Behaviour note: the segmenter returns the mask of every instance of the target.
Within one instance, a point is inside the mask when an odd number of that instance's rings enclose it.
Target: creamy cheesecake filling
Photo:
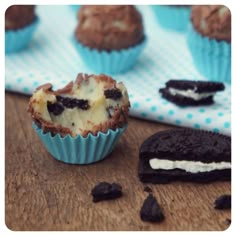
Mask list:
[[[199,93],[195,92],[195,89],[191,90],[191,89],[186,90],[182,90],[173,88],[168,88],[169,93],[174,96],[176,95],[180,95],[186,97],[191,98],[197,101],[207,97],[215,95],[215,92],[201,93]]]
[[[160,169],[164,170],[168,170],[179,169],[184,170],[187,172],[194,173],[203,172],[207,172],[215,170],[231,169],[231,163],[229,162],[217,162],[205,163],[198,161],[188,161],[184,160],[178,161],[177,160],[175,161],[163,159],[154,158],[149,160],[149,163],[152,169],[156,170],[160,170]]]
[[[82,133],[83,130],[93,130],[94,125],[98,125],[102,123],[107,121],[113,114],[115,109],[120,109],[125,106],[129,105],[128,95],[126,89],[122,83],[116,83],[116,90],[119,91],[119,96],[114,99],[112,97],[112,90],[108,99],[104,94],[106,90],[111,90],[114,88],[107,88],[108,84],[104,81],[97,82],[94,78],[90,77],[89,81],[83,81],[79,84],[74,84],[71,92],[66,94],[61,94],[58,96],[45,92],[43,88],[40,89],[34,93],[32,98],[34,102],[33,103],[34,111],[40,114],[42,118],[46,121],[54,123],[56,125],[60,125],[71,130],[74,137],[78,134]],[[84,107],[77,106],[70,108],[64,105],[62,100],[67,98],[76,100],[81,101],[85,103]],[[52,112],[55,104],[60,108],[57,112]]]

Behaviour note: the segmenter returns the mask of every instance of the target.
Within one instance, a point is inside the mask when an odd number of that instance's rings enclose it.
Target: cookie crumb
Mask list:
[[[144,186],[144,192],[152,193],[152,189],[148,186]]]
[[[123,195],[122,190],[122,188],[120,184],[114,183],[111,184],[106,182],[102,182],[98,184],[92,189],[91,194],[93,197],[93,202],[99,202],[99,201],[115,199],[120,197]]]
[[[155,222],[162,222],[165,218],[165,217],[159,204],[158,203],[156,198],[151,194],[149,194],[149,196],[145,199],[142,207],[140,212],[140,216],[142,221]]]
[[[222,209],[231,209],[231,195],[222,195],[216,199],[214,203],[214,208],[217,209],[221,210]]]
[[[122,95],[121,91],[117,88],[112,88],[114,89],[108,89],[104,91],[104,94],[107,99],[109,98],[110,99],[117,100],[121,98],[122,96]]]
[[[231,224],[231,219],[227,218],[226,217],[225,223],[229,225]]]

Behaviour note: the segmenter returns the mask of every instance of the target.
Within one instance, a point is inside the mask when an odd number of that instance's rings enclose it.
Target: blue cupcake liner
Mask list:
[[[215,81],[231,83],[231,44],[224,41],[218,41],[214,39],[210,39],[207,37],[203,36],[194,29],[191,24],[188,29],[187,38],[187,43],[191,53],[195,66],[203,76],[204,75],[208,80]]]
[[[134,46],[127,49],[123,49],[118,51],[114,50],[109,52],[104,50],[100,51],[96,49],[90,49],[89,47],[85,46],[80,43],[73,37],[73,39],[72,39],[76,49],[83,60],[87,67],[91,69],[95,72],[97,73],[116,74],[123,73],[129,70],[135,63],[139,55],[140,55],[146,44],[147,39],[146,38],[140,43]]]
[[[168,6],[156,5],[152,5],[152,8],[154,12],[156,18],[160,26],[164,28],[181,32],[186,31],[189,23],[190,15],[191,11],[191,7],[180,7]]]
[[[80,9],[81,5],[69,5],[69,6],[72,10],[76,12]]]
[[[33,127],[37,134],[44,144],[49,153],[56,159],[63,162],[71,164],[88,164],[100,161],[102,160],[111,153],[118,140],[123,133],[126,130],[127,126],[113,130],[110,129],[105,133],[100,132],[95,136],[89,133],[86,138],[80,135],[74,138],[69,135],[62,137],[58,134],[53,137],[50,132],[44,133],[42,129],[38,128],[33,122]]]
[[[17,52],[25,48],[29,43],[32,38],[35,31],[39,23],[39,19],[40,18],[36,17],[35,21],[29,25],[21,29],[15,30],[11,30],[5,31],[5,54],[16,52]]]

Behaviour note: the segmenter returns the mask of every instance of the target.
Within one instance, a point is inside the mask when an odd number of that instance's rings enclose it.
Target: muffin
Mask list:
[[[125,131],[128,120],[128,113],[130,105],[126,88],[122,82],[118,83],[110,77],[102,74],[97,76],[95,75],[79,74],[74,82],[71,82],[63,88],[55,91],[52,90],[52,84],[46,84],[37,88],[30,99],[28,110],[31,115],[33,122],[33,126],[48,150],[56,159],[69,163],[82,164],[86,164],[98,161],[104,159],[112,150],[121,134]]]
[[[191,10],[191,5],[153,5],[152,8],[156,19],[161,27],[165,29],[172,30],[179,32],[183,32],[186,31],[189,23],[190,14]]]
[[[25,48],[30,41],[32,37],[38,23],[38,18],[35,13],[35,6],[33,5],[13,5],[9,7],[8,7],[5,13],[5,52],[8,53],[15,52]]]
[[[117,73],[121,73],[127,71],[134,63],[144,47],[145,43],[144,29],[141,15],[135,7],[130,5],[97,5],[91,6],[82,6],[78,13],[78,24],[75,31],[75,45],[81,57],[87,66],[97,72],[114,74]]]
[[[188,31],[187,38],[187,42],[195,65],[198,70],[209,80],[219,81],[224,82],[231,82],[231,13],[229,9],[225,6],[221,5],[214,5],[206,6],[208,5],[201,6],[193,6],[191,16],[191,26]]]

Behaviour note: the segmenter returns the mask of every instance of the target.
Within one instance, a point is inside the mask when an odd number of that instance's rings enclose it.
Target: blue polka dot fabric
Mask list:
[[[112,75],[113,78],[119,81],[123,81],[125,85],[128,89],[131,106],[130,115],[139,118],[181,126],[207,130],[228,135],[231,135],[231,88],[227,83],[225,91],[217,93],[215,97],[215,104],[210,106],[194,107],[185,107],[181,108],[163,99],[158,92],[159,88],[165,87],[165,82],[171,79],[187,79],[206,80],[195,68],[189,51],[187,47],[185,34],[178,33],[166,30],[160,27],[156,21],[150,6],[138,6],[144,18],[145,31],[148,41],[146,47],[133,68],[125,74]],[[71,40],[76,24],[75,12],[69,6],[38,6],[37,13],[40,18],[40,24],[28,48],[18,53],[14,54],[6,55],[5,86],[6,90],[18,92],[25,94],[32,94],[36,87],[45,83],[52,83],[55,89],[60,88],[72,80],[74,80],[79,72],[88,73],[94,73],[90,69],[85,66],[82,59],[73,46]]]

